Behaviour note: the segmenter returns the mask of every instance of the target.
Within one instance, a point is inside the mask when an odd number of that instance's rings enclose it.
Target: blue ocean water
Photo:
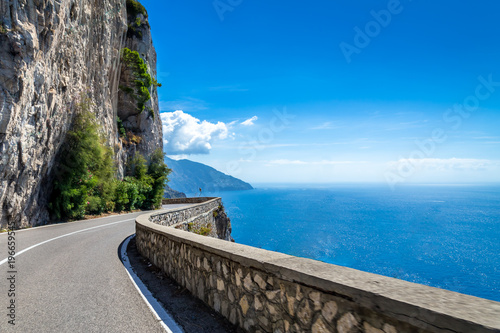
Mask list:
[[[500,186],[471,186],[417,185],[400,187],[393,191],[384,185],[337,185],[327,188],[292,187],[288,188],[261,187],[250,191],[224,192],[217,193],[222,199],[232,223],[232,235],[236,242],[292,255],[309,258],[383,275],[489,299],[500,301]]]

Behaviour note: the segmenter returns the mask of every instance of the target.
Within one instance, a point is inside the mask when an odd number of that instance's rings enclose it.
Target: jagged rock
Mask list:
[[[217,238],[234,242],[234,240],[231,235],[232,229],[232,228],[229,217],[227,215],[223,207],[224,206],[219,206],[219,208],[213,212],[215,223],[216,228]]]
[[[91,111],[95,114],[106,136],[107,144],[114,148],[119,176],[123,176],[126,159],[137,151],[146,156],[162,145],[161,121],[159,114],[156,88],[151,87],[151,99],[146,103],[154,112],[142,112],[124,120],[128,130],[138,137],[140,142],[126,144],[119,138],[116,122],[117,115],[128,113],[125,98],[119,87],[127,78],[121,76],[123,69],[120,59],[120,50],[126,47],[138,51],[148,67],[151,76],[156,78],[156,54],[153,46],[147,18],[141,15],[141,39],[136,36],[126,37],[129,23],[124,1],[114,0],[98,0],[90,2],[83,0],[66,1],[44,0],[11,0],[0,4],[0,224],[3,228],[9,223],[16,227],[45,224],[49,221],[47,205],[52,183],[57,176],[54,171],[60,149],[66,134],[71,125],[81,93],[92,100]]]

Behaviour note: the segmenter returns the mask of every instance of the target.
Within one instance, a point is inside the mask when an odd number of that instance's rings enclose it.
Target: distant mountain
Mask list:
[[[177,191],[188,193],[198,193],[201,187],[203,193],[209,192],[243,190],[249,190],[254,188],[251,185],[236,178],[225,174],[209,166],[188,160],[173,160],[165,156],[165,162],[172,171],[172,172],[169,176],[169,186]]]

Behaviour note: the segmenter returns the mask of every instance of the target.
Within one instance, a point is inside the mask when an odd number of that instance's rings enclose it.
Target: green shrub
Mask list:
[[[129,162],[127,166],[127,176],[123,181],[119,182],[116,192],[115,202],[117,211],[139,209],[152,209],[161,207],[161,202],[163,194],[165,183],[168,179],[167,177],[171,170],[166,165],[163,161],[164,153],[159,149],[152,154],[149,165],[144,157],[137,153]]]
[[[139,2],[135,0],[127,0],[126,5],[127,13],[128,15],[137,16],[138,14],[142,14],[143,16],[147,17],[147,12],[144,6]]]
[[[127,187],[125,180],[120,181],[118,180],[116,181],[115,196],[114,195],[115,210],[118,212],[124,211],[126,208],[129,202]]]
[[[119,84],[119,89],[126,93],[127,94],[132,95],[134,91],[134,89],[126,86],[120,85]]]
[[[164,190],[165,186],[168,181],[168,176],[171,171],[164,162],[164,157],[165,153],[160,149],[158,149],[153,152],[150,159],[150,163],[148,169],[148,174],[152,180],[151,187],[152,185],[152,190],[146,198],[145,205],[149,208],[160,208]]]
[[[0,34],[6,34],[10,31],[5,27],[5,24],[1,19],[0,22]]]
[[[126,177],[121,181],[117,181],[117,185],[114,198],[115,208],[116,212],[125,211],[129,211],[137,209],[150,209],[145,204],[146,198],[152,193],[151,178],[146,175],[142,180],[132,177]]]
[[[144,7],[138,1],[132,0],[127,0],[127,12],[129,19],[130,24],[128,24],[127,37],[131,38],[135,36],[140,39],[142,39],[142,32],[139,28],[141,27],[142,23],[141,18],[137,15],[141,14],[145,17],[147,17],[147,13]],[[136,20],[132,20],[133,17]]]
[[[147,175],[147,172],[148,168],[146,159],[139,153],[136,153],[132,159],[128,162],[127,167],[127,175],[131,177],[134,177],[139,180],[143,180]]]
[[[90,111],[90,103],[88,99],[82,97],[82,102],[78,104],[76,115],[71,129],[67,134],[59,158],[59,162],[56,167],[56,179],[54,183],[49,206],[52,217],[59,219],[81,219],[86,214],[101,214],[102,212],[160,208],[165,184],[168,180],[167,176],[171,171],[164,162],[164,154],[159,148],[150,157],[148,162],[141,154],[136,154],[130,161],[127,167],[127,176],[122,180],[116,179],[112,148],[106,146],[104,139],[99,133],[100,128],[94,116]]]
[[[109,187],[106,183],[113,179],[115,174],[112,150],[104,144],[104,138],[98,133],[99,127],[94,116],[90,111],[90,100],[82,95],[81,101],[77,106],[76,115],[71,129],[67,134],[62,148],[60,161],[56,168],[56,177],[49,207],[53,215],[59,219],[82,219],[85,213],[89,196],[109,197]]]
[[[212,225],[208,223],[206,227],[200,227],[200,228],[193,231],[195,233],[204,236],[208,236],[212,231]]]
[[[139,193],[137,201],[137,207],[143,209],[149,209],[149,207],[145,206],[146,200],[149,194],[152,190],[151,179],[150,177],[146,177],[143,181],[139,181],[138,185]]]
[[[109,201],[105,203],[106,211],[106,212],[110,212],[115,211],[115,202],[113,201]]]
[[[125,137],[126,135],[126,131],[123,125],[123,123],[120,117],[117,117],[117,126],[119,133],[120,137]]]
[[[135,36],[140,39],[142,39],[143,35],[141,30],[136,27],[135,25],[129,24],[128,27],[127,34],[127,38],[131,38],[134,36]]]
[[[86,210],[86,214],[90,215],[93,214],[98,214],[96,215],[102,214],[105,210],[106,212],[106,206],[103,202],[101,198],[96,196],[89,196],[87,200]]]
[[[126,210],[131,211],[141,206],[137,207],[137,204],[139,200],[139,184],[132,178],[126,178],[124,182],[127,194],[128,199],[128,203],[126,205]]]
[[[162,87],[162,84],[158,82],[157,81],[155,78],[152,78],[153,85],[158,87]]]
[[[139,112],[143,111],[147,102],[151,99],[149,89],[153,83],[153,81],[150,75],[146,64],[137,51],[132,51],[127,48],[122,49],[122,53],[121,57],[124,64],[128,70],[132,71],[132,75],[134,79],[135,90],[135,94],[133,96],[137,103],[137,108]]]

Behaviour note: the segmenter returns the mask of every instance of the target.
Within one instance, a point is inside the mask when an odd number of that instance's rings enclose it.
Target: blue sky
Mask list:
[[[166,153],[173,158],[185,158],[204,163],[249,182],[327,183],[338,182],[386,182],[392,186],[410,182],[436,183],[500,182],[500,25],[497,17],[500,10],[498,1],[381,1],[318,0],[311,3],[300,1],[219,0],[213,1],[162,1],[142,0],[148,11],[158,58],[158,81],[164,85],[159,90]]]

